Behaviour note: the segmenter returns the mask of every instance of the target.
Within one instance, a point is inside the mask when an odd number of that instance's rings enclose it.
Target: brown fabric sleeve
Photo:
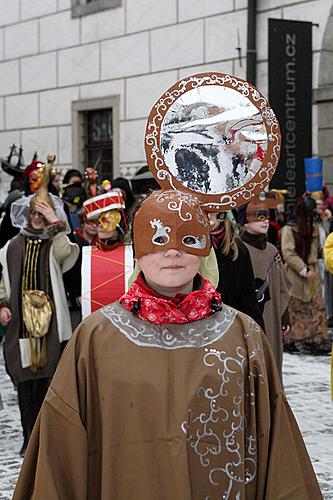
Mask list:
[[[272,424],[270,434],[270,450],[268,460],[266,485],[266,489],[264,499],[269,500],[277,498],[288,500],[320,500],[323,498],[306,449],[297,424],[293,414],[283,394],[280,394],[274,401],[271,408],[272,416]]]
[[[266,500],[278,499],[283,500],[319,500],[323,498],[308,454],[299,428],[282,389],[273,355],[267,340],[263,338],[263,344],[270,396],[270,428],[260,435],[258,441],[258,456],[257,497]],[[262,396],[259,384],[256,410],[259,416],[267,410],[265,397]]]
[[[14,494],[13,500],[39,500],[43,499],[54,500],[61,500],[66,499],[81,500],[87,498],[87,446],[86,433],[78,414],[56,395],[51,387],[33,430]]]
[[[294,271],[299,274],[303,269],[307,267],[307,265],[296,252],[295,247],[295,242],[293,234],[293,231],[291,227],[285,226],[281,232],[281,249],[284,261]]]
[[[43,499],[54,500],[81,500],[87,498],[88,456],[87,433],[80,413],[80,397],[78,391],[78,386],[84,391],[85,380],[79,374],[77,367],[77,350],[78,336],[75,335],[65,349],[33,430],[12,500],[39,500]]]

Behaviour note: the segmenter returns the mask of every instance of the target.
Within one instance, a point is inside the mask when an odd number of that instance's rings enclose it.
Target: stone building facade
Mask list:
[[[93,158],[95,144],[104,140],[108,154],[112,159],[112,175],[132,176],[145,162],[143,140],[147,115],[153,103],[165,89],[181,77],[207,70],[216,70],[246,78],[246,57],[248,0],[119,0],[0,0],[0,157],[6,156],[12,143],[23,144],[25,162],[29,162],[36,150],[42,161],[49,152],[56,152],[58,165],[64,170],[72,166],[81,169]],[[318,24],[313,29],[313,153],[324,158],[326,182],[333,183],[333,143],[331,136],[333,125],[333,0],[257,0],[257,86],[266,96],[268,91],[268,18],[304,20]],[[0,198],[4,197],[11,177],[1,172]]]

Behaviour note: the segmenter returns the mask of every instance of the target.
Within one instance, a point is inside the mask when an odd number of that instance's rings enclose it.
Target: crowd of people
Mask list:
[[[284,349],[293,354],[330,354],[328,327],[332,325],[333,270],[332,205],[326,189],[320,195],[307,192],[297,200],[292,214],[284,213],[284,190],[260,190],[247,203],[227,211],[218,210],[214,193],[205,193],[206,201],[214,210],[205,209],[201,198],[187,189],[154,185],[149,177],[141,186],[141,196],[134,196],[129,179],[99,179],[94,168],[68,170],[62,179],[51,154],[45,163],[35,160],[26,167],[21,184],[16,178],[4,205],[5,211],[0,230],[1,251],[0,323],[4,330],[4,353],[6,369],[17,391],[23,434],[21,453],[24,458],[13,500],[34,499],[178,499],[185,500],[209,498],[316,500],[322,497],[305,445],[283,390],[282,370]],[[264,164],[265,149],[256,147],[252,153],[257,168]]]
[[[82,262],[83,249],[88,246],[106,254],[131,243],[130,230],[136,201],[128,180],[120,178],[98,184],[96,179],[91,197],[92,183],[77,169],[67,170],[61,182],[59,173],[53,166],[47,170],[47,165],[34,161],[25,171],[25,190],[15,179],[5,202],[6,209],[0,230],[2,277],[0,288],[0,323],[7,327],[4,345],[6,368],[17,390],[23,433],[23,444],[20,453],[24,455],[34,424],[65,345],[82,318],[82,283],[87,277]],[[214,284],[220,295],[216,295],[216,309],[219,310],[221,297],[223,303],[245,313],[256,321],[264,331],[273,352],[281,381],[283,349],[293,353],[321,354],[329,352],[328,327],[332,325],[332,281],[329,273],[323,264],[323,246],[331,228],[332,214],[330,204],[323,197],[315,201],[308,192],[297,201],[294,212],[290,218],[285,217],[281,200],[273,190],[235,211],[209,214],[209,237],[213,247],[200,261],[200,274]],[[144,269],[144,276],[150,275],[151,263],[146,267],[143,258],[138,260],[129,282],[136,278],[141,292],[125,301],[128,311],[134,311],[138,303],[151,289],[140,277],[140,271]],[[94,310],[121,297],[128,287],[117,282],[107,286],[103,291],[105,302],[98,302]],[[137,236],[136,257],[146,252],[144,234],[140,233],[143,239]],[[44,301],[44,308],[33,311],[34,300]],[[156,221],[156,233],[161,238],[166,235]],[[30,325],[26,317],[34,314],[34,321]],[[150,189],[140,196],[140,201],[150,194]],[[121,263],[117,261],[116,272],[121,273]],[[43,295],[37,297],[30,296],[33,290]],[[144,309],[141,304],[139,318]],[[48,302],[55,305],[48,308]]]

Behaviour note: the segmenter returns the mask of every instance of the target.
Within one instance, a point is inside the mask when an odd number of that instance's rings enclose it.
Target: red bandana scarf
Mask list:
[[[192,322],[206,317],[221,309],[222,303],[220,295],[208,280],[202,278],[202,285],[200,289],[194,291],[187,295],[178,294],[174,297],[167,297],[160,295],[153,290],[149,288],[140,274],[129,290],[119,300],[120,304],[127,310],[142,319],[155,324],[176,324]]]

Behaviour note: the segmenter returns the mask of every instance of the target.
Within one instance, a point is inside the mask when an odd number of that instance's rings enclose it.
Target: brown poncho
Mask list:
[[[116,303],[93,314],[81,325],[65,350],[33,431],[13,499],[84,500],[169,500],[258,499],[314,500],[322,498],[310,461],[297,425],[283,393],[271,351],[258,326],[248,317],[226,306],[212,316],[192,323],[176,325],[154,325],[135,317]]]

